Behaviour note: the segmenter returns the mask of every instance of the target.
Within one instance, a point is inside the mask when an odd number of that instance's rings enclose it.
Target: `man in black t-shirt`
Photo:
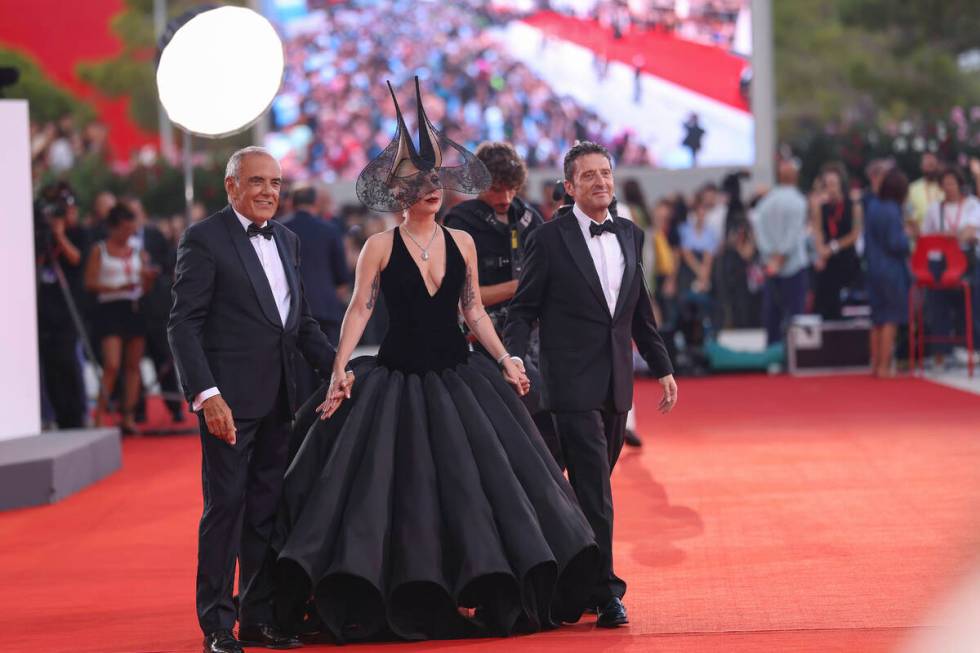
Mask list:
[[[527,171],[525,164],[510,144],[499,142],[484,142],[476,149],[476,156],[487,166],[492,178],[491,187],[476,198],[458,204],[447,214],[444,222],[447,227],[463,230],[473,237],[477,250],[481,297],[483,303],[499,334],[506,319],[507,307],[516,290],[521,272],[524,247],[529,234],[544,222],[536,210],[516,195],[526,183]],[[563,465],[563,457],[550,413],[543,409],[543,385],[538,371],[536,337],[530,349],[525,364],[531,383],[531,391],[525,398],[526,405],[544,439],[559,465]],[[478,343],[473,343],[476,349],[481,349]]]

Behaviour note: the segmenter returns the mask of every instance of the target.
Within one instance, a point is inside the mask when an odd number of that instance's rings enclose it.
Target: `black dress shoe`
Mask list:
[[[631,447],[637,447],[637,448],[642,446],[642,442],[634,430],[630,429],[626,429],[625,434],[625,444]]]
[[[597,627],[608,628],[614,628],[629,623],[626,609],[622,602],[619,598],[613,598],[604,607],[600,609],[596,623]]]
[[[285,634],[275,626],[270,624],[258,624],[249,626],[239,626],[239,639],[244,646],[260,646],[272,649],[291,649],[303,647],[300,639],[294,636]]]
[[[235,639],[231,632],[226,630],[222,630],[210,634],[205,637],[203,649],[204,653],[244,653],[243,649],[239,641]]]

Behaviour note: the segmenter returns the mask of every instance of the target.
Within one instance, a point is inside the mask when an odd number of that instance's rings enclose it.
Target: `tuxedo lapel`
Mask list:
[[[246,233],[234,212],[230,207],[223,212],[223,220],[228,231],[232,242],[246,271],[257,297],[262,310],[266,317],[276,326],[283,326],[268,279],[256,253]]]
[[[608,305],[602,290],[596,268],[577,221],[574,215],[569,214],[560,218],[562,221],[560,231],[564,242],[570,253],[573,260],[583,275],[594,296],[608,314]]]
[[[286,237],[284,232],[287,228],[270,220],[270,225],[275,229],[274,238],[286,275],[290,290],[290,308],[287,317],[286,326],[287,330],[295,320],[301,303],[300,283],[296,275],[296,269],[295,262],[291,253],[286,246]]]
[[[633,230],[631,225],[622,218],[615,218],[615,233],[623,252],[624,260],[624,270],[614,314],[614,320],[620,315],[631,290],[631,286],[636,277],[637,262]]]

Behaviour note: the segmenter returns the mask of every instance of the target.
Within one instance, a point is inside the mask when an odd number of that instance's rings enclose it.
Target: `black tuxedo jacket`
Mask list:
[[[569,210],[534,231],[528,241],[524,269],[517,292],[511,303],[504,333],[505,344],[511,354],[524,357],[532,324],[540,320],[541,370],[545,386],[545,401],[551,411],[582,411],[603,409],[611,398],[616,412],[627,412],[632,404],[633,388],[632,339],[658,379],[674,372],[656,324],[641,265],[644,233],[629,220],[614,217],[616,234],[624,255],[624,274],[615,312],[611,315],[601,288],[598,274],[575,216]]]
[[[160,269],[160,273],[149,290],[141,299],[141,306],[144,317],[161,326],[166,320],[171,306],[172,284],[174,269],[174,249],[157,227],[151,224],[146,224],[142,231],[143,249],[147,254],[151,263]]]
[[[337,286],[350,283],[350,275],[347,265],[342,231],[335,225],[304,211],[297,211],[285,226],[299,237],[303,262],[301,269],[303,283],[312,314],[317,320],[330,321],[340,324],[344,318],[345,307],[338,296]]]
[[[278,404],[281,385],[285,385],[291,410],[306,397],[297,397],[293,371],[297,348],[324,379],[329,379],[335,352],[312,316],[304,298],[300,274],[299,241],[296,235],[282,225],[269,221],[291,291],[290,312],[283,326],[272,291],[255,250],[231,207],[227,208],[188,228],[178,246],[172,306],[168,327],[168,336],[182,387],[189,402],[202,391],[216,385],[236,418],[260,418],[271,414]]]

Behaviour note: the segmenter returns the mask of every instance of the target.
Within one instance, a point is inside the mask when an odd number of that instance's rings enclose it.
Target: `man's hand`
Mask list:
[[[677,402],[678,394],[678,388],[673,375],[667,375],[657,380],[663,388],[664,394],[657,409],[663,414],[670,412]]]
[[[202,407],[208,431],[213,435],[231,445],[236,445],[236,428],[231,410],[220,394],[211,397],[203,402]]]
[[[530,389],[530,382],[523,368],[523,361],[519,365],[517,359],[509,358],[502,363],[502,372],[506,381],[512,385],[520,396],[526,395]]]

